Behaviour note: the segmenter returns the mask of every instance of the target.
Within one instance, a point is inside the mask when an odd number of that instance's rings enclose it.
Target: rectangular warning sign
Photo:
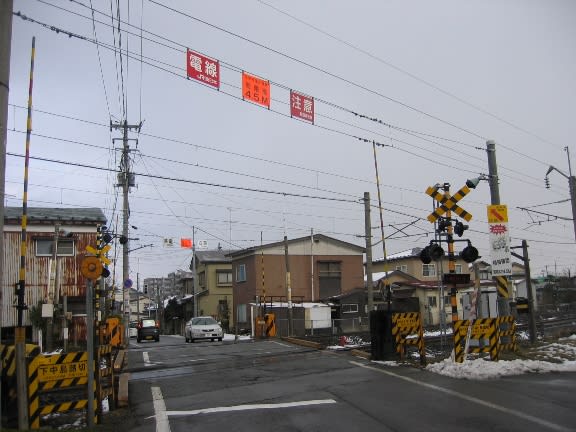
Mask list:
[[[269,81],[257,77],[244,72],[242,74],[242,95],[244,100],[249,100],[257,104],[270,108],[270,85]]]
[[[507,205],[487,205],[487,217],[489,223],[501,223],[508,222]]]
[[[77,362],[56,364],[43,364],[38,367],[38,377],[40,382],[44,382],[67,379],[87,377],[87,360]]]

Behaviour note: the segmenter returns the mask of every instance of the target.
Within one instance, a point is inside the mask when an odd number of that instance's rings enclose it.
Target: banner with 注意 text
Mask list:
[[[290,95],[290,102],[291,116],[314,123],[314,98],[291,90]]]

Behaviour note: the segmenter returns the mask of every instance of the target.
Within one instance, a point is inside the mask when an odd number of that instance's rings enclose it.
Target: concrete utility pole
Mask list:
[[[129,201],[128,197],[131,186],[135,186],[134,174],[130,172],[130,150],[128,134],[128,130],[133,130],[140,131],[142,124],[134,125],[128,125],[125,119],[123,123],[110,124],[110,130],[115,129],[123,129],[123,139],[122,156],[120,166],[121,172],[118,176],[118,186],[121,186],[123,190],[123,224],[122,235],[128,240],[129,214]],[[125,283],[129,278],[129,243],[127,240],[123,245],[122,255],[123,259],[123,271],[122,275],[124,314],[123,323],[124,325],[125,341],[129,340],[130,299],[129,288],[125,287]]]
[[[499,180],[497,169],[496,156],[495,141],[491,140],[486,141],[489,173],[488,179],[490,187],[491,201],[491,205],[500,205]],[[510,307],[509,300],[511,296],[511,288],[509,280],[507,284],[508,296],[503,298],[500,294],[500,290],[497,290],[498,296],[497,304],[500,317],[501,316],[510,316]],[[498,278],[493,276],[494,283],[498,288]]]
[[[6,149],[7,133],[8,102],[9,100],[9,86],[11,46],[13,0],[5,0],[0,2],[0,235],[0,257],[4,257],[4,238],[3,234],[4,230],[5,180]],[[3,260],[0,258],[0,280],[3,280]],[[2,401],[0,396],[0,420],[2,417]],[[3,299],[0,298],[0,311],[2,308]],[[0,377],[2,374],[2,362],[0,362]],[[0,319],[0,341],[2,323]]]
[[[0,2],[0,202],[0,234],[4,231],[5,180],[6,149],[7,133],[8,108],[11,47],[12,22],[13,0],[4,0]],[[0,238],[0,257],[4,257],[4,240],[3,235]],[[0,279],[3,274],[3,260],[0,260]]]
[[[284,236],[285,255],[286,275],[286,285],[288,308],[288,336],[293,336],[293,317],[292,300],[291,279],[290,268],[288,247],[288,243],[287,236]]]
[[[576,177],[572,175],[570,158],[568,146],[564,148],[567,153],[569,171],[569,175],[567,175],[563,172],[553,166],[550,166],[547,172],[545,177],[546,187],[549,188],[549,182],[548,175],[553,171],[557,172],[563,176],[568,179],[569,186],[569,190],[571,202],[572,213],[574,232],[575,238],[576,240]]]
[[[528,245],[526,240],[522,240],[522,247],[523,254],[521,255],[512,252],[512,255],[522,260],[524,264],[526,285],[528,302],[529,310],[529,336],[531,344],[534,344],[536,341],[537,335],[535,311],[534,298],[531,281],[531,276],[528,252]],[[513,247],[512,249],[519,248],[517,247]]]
[[[364,192],[365,223],[366,260],[367,293],[368,297],[367,305],[368,311],[368,316],[369,318],[371,313],[374,309],[373,292],[372,258],[372,242],[371,227],[370,204],[370,192]]]

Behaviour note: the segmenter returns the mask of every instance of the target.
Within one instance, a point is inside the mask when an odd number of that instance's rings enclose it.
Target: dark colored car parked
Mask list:
[[[160,335],[160,331],[159,327],[158,322],[153,319],[149,318],[144,318],[139,320],[137,327],[137,342],[139,343],[143,340],[153,340],[159,343]]]

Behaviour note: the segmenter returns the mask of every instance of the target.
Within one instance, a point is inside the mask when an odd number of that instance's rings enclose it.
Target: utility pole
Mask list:
[[[529,314],[529,336],[531,344],[534,344],[536,342],[537,334],[534,299],[533,290],[532,292],[531,276],[528,252],[528,245],[526,240],[522,240],[522,246],[521,246],[523,253],[522,255],[516,254],[515,252],[511,252],[512,255],[522,260],[524,264],[527,295],[528,300]],[[515,249],[519,247],[511,247]]]
[[[288,308],[288,337],[293,336],[293,317],[292,300],[291,279],[289,258],[288,247],[288,243],[287,236],[284,236],[285,257],[286,273],[286,285]]]
[[[128,131],[133,130],[140,131],[142,124],[134,125],[128,125],[126,120],[121,123],[110,123],[110,132],[113,129],[123,129],[123,134],[122,141],[123,145],[120,166],[121,171],[118,176],[118,186],[121,186],[123,191],[123,224],[122,235],[128,240],[129,214],[129,201],[128,197],[131,186],[135,186],[135,179],[134,174],[130,172],[130,148],[129,144]],[[125,340],[129,340],[130,299],[129,288],[125,287],[125,283],[129,278],[129,243],[128,241],[123,244],[122,256],[123,258],[123,272],[122,276],[123,282],[123,311],[124,315],[123,322],[124,326]]]
[[[370,204],[370,192],[364,192],[365,227],[366,256],[366,267],[367,289],[368,300],[367,302],[368,314],[369,320],[372,311],[374,310],[373,293],[372,257],[372,242],[371,227]]]
[[[573,221],[574,233],[576,240],[576,177],[572,175],[570,158],[568,146],[564,148],[567,153],[569,171],[569,175],[567,175],[563,172],[553,166],[550,166],[546,174],[545,178],[545,182],[546,188],[550,188],[549,180],[548,175],[553,171],[557,172],[563,176],[568,179],[571,204]]]
[[[195,245],[196,247],[195,236],[195,228],[193,225],[192,254],[192,262],[193,284],[193,295],[194,309],[193,316],[197,318],[199,309],[198,306],[198,298],[197,294],[198,284],[197,278],[196,257],[196,253]]]
[[[4,257],[4,238],[3,234],[4,230],[5,182],[6,151],[9,89],[12,23],[13,0],[0,1],[0,235],[0,257]],[[0,280],[2,280],[4,272],[2,259],[0,259]],[[2,400],[0,394],[0,420],[2,417]],[[0,362],[0,377],[2,374],[2,362]],[[0,310],[2,306],[3,299],[0,299]],[[0,321],[0,341],[1,339],[1,328],[2,324]]]
[[[490,188],[491,200],[491,205],[500,205],[499,180],[497,169],[495,141],[491,140],[486,141],[489,173],[488,179]],[[497,289],[498,297],[497,304],[499,316],[510,316],[510,306],[509,301],[511,294],[511,287],[507,277],[506,279],[507,291],[508,294],[505,298],[502,294],[502,290]],[[500,277],[493,277],[494,284],[498,287]]]

